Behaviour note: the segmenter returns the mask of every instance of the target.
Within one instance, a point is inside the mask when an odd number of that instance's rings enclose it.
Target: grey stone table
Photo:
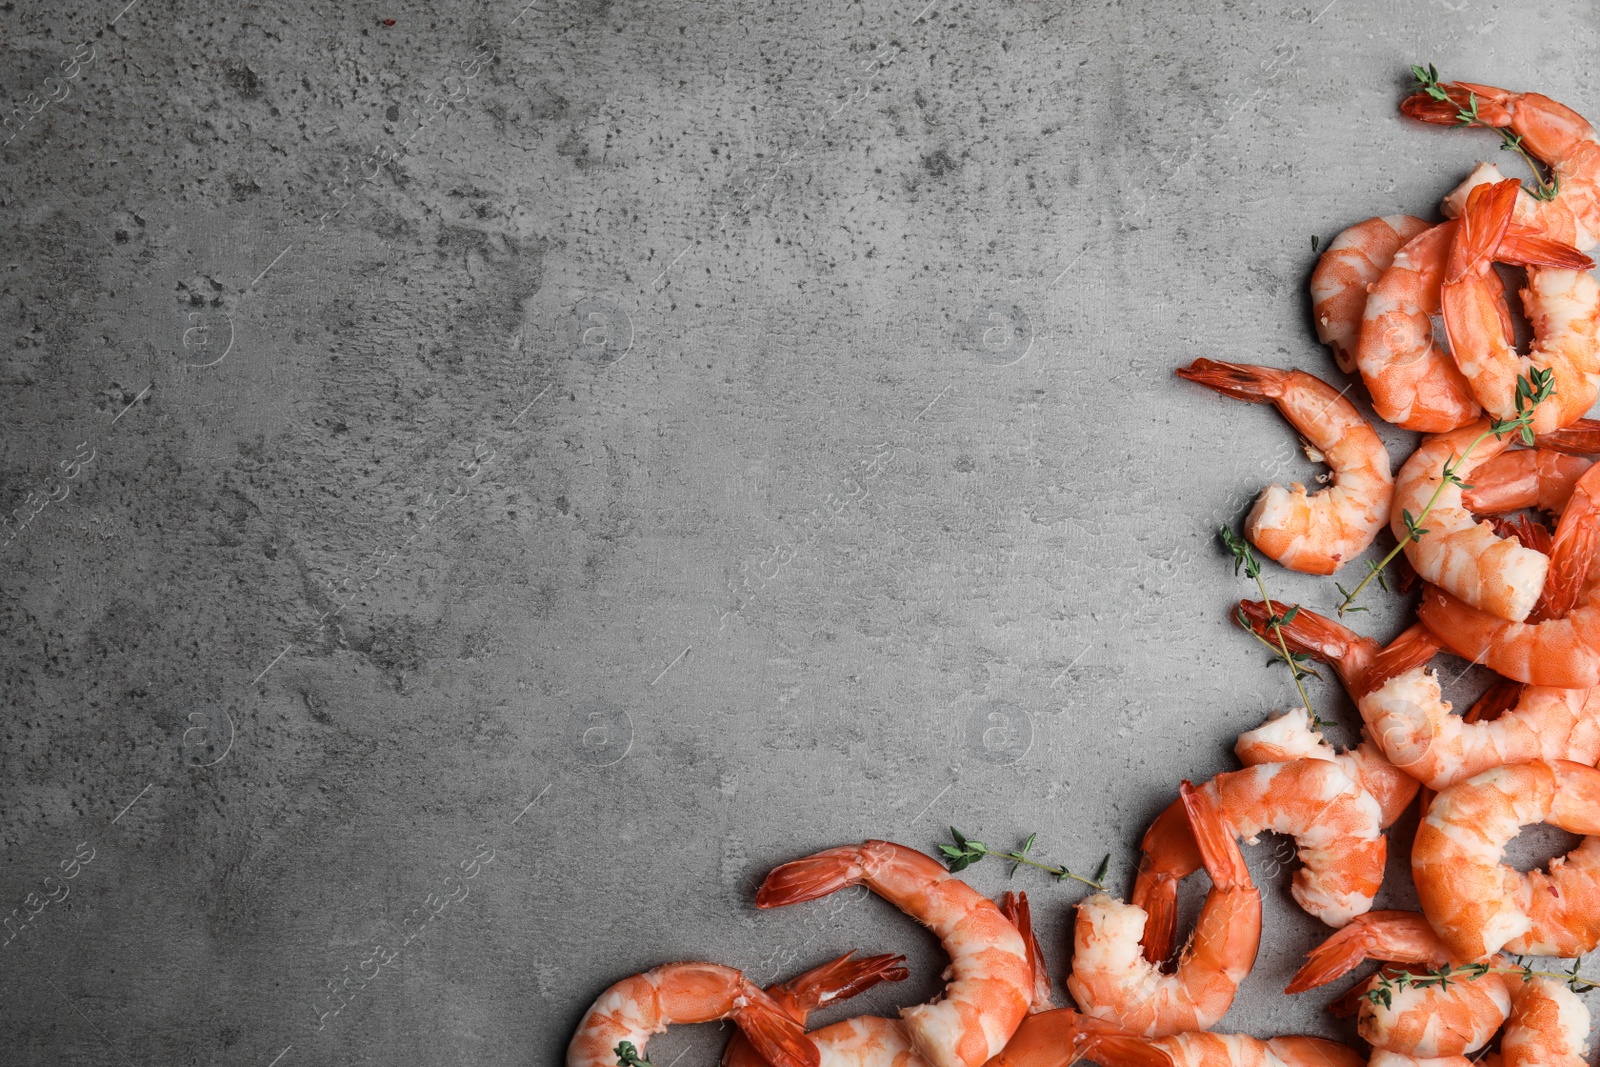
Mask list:
[[[0,6],[6,145],[0,153],[4,536],[0,908],[16,928],[0,954],[0,1059],[9,1064],[556,1064],[582,1008],[611,980],[662,961],[703,956],[771,981],[850,948],[908,953],[915,975],[823,1018],[932,997],[943,958],[915,924],[859,892],[785,912],[757,913],[752,890],[771,865],[817,848],[879,835],[931,850],[953,825],[999,846],[1037,832],[1039,854],[1130,888],[1139,834],[1181,781],[1233,768],[1232,738],[1293,699],[1288,677],[1227,621],[1228,603],[1251,590],[1226,567],[1214,537],[1267,481],[1313,474],[1281,419],[1175,380],[1172,367],[1204,354],[1337,373],[1309,327],[1311,243],[1374,213],[1425,213],[1495,140],[1400,121],[1407,64],[1431,59],[1447,75],[1534,89],[1598,114],[1596,17],[1584,3],[1391,5],[1003,4],[385,3],[18,0]],[[1250,854],[1268,899],[1265,950],[1226,1028],[1349,1034],[1321,1011],[1331,991],[1290,999],[1276,992],[1322,930],[1289,902],[1285,844],[1269,839]],[[1059,978],[1077,889],[989,862],[969,872],[982,890],[1029,889]],[[651,1047],[661,1067],[712,1063],[727,1029],[669,1032]],[[1274,591],[1327,609],[1332,583],[1271,570]],[[1402,600],[1379,593],[1360,625],[1385,637],[1406,622]],[[1408,904],[1403,823],[1384,903]],[[1312,683],[1324,715],[1354,718],[1332,684]]]

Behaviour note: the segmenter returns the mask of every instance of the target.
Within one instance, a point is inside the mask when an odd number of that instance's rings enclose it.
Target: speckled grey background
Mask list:
[[[925,933],[860,892],[780,913],[757,913],[751,892],[771,865],[816,848],[877,835],[932,849],[950,823],[1000,846],[1038,830],[1040,854],[1088,871],[1110,850],[1114,888],[1129,888],[1138,835],[1183,779],[1232,768],[1231,739],[1292,699],[1289,682],[1225,616],[1246,585],[1226,568],[1213,537],[1268,480],[1312,474],[1281,419],[1173,379],[1172,367],[1202,354],[1337,373],[1309,327],[1310,243],[1374,213],[1423,213],[1496,142],[1399,120],[1407,64],[1432,59],[1446,76],[1539,89],[1595,116],[1597,24],[1589,5],[1322,1],[1267,13],[1250,4],[445,3],[7,3],[0,4],[8,143],[0,154],[0,375],[4,730],[0,732],[0,914],[36,915],[0,953],[0,1058],[9,1064],[556,1064],[581,1010],[609,981],[668,959],[708,957],[772,981],[849,948],[910,953],[916,974],[823,1018],[932,996],[943,960]],[[1347,1033],[1320,1005],[1276,993],[1321,929],[1290,904],[1281,842],[1251,853],[1269,902],[1263,955],[1226,1029]],[[1077,890],[1024,871],[1058,976]],[[710,1065],[727,1031],[706,1026],[658,1038],[657,1064]],[[452,901],[351,999],[376,945],[397,949],[432,896]],[[1269,569],[1274,591],[1328,609],[1332,584]],[[1361,625],[1386,637],[1404,622],[1400,601],[1378,593]],[[1404,823],[1387,900],[1404,906]],[[1352,714],[1330,685],[1314,686],[1323,714]],[[970,872],[986,892],[1008,884],[993,861]]]

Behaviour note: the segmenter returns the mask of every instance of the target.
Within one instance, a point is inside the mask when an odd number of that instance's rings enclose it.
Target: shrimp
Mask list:
[[[1354,782],[1365,790],[1379,804],[1381,828],[1387,828],[1395,822],[1410,804],[1419,787],[1418,780],[1391,764],[1363,726],[1361,744],[1341,752],[1328,743],[1314,726],[1309,712],[1303,708],[1293,708],[1273,716],[1260,727],[1239,736],[1234,752],[1246,766],[1309,758],[1333,762]]]
[[[1218,775],[1199,790],[1221,816],[1226,831],[1254,845],[1263,831],[1293,835],[1302,867],[1295,872],[1290,893],[1305,911],[1331,926],[1341,926],[1370,908],[1382,881],[1387,851],[1380,825],[1382,813],[1376,801],[1330,760],[1299,759],[1264,764]],[[1176,918],[1178,882],[1201,866],[1201,856],[1181,803],[1175,803],[1153,822],[1142,841],[1143,854],[1132,902],[1148,915],[1143,943],[1147,959],[1158,964],[1170,955]]]
[[[1588,1039],[1591,1015],[1583,1002],[1567,985],[1543,976],[1536,976],[1529,979],[1518,992],[1501,1043],[1505,1067],[1587,1067]]]
[[[1400,104],[1405,116],[1435,125],[1458,126],[1462,109],[1475,110],[1478,125],[1509,130],[1526,150],[1549,166],[1556,186],[1554,199],[1533,204],[1533,222],[1549,234],[1565,237],[1584,252],[1600,244],[1600,143],[1592,126],[1578,113],[1540,94],[1511,92],[1500,88],[1465,82],[1445,82],[1438,85],[1448,99],[1438,100],[1425,90],[1414,93]]]
[[[1486,435],[1490,424],[1480,420],[1460,429],[1428,438],[1404,464],[1397,479],[1391,524],[1395,537],[1403,543],[1406,556],[1421,577],[1487,613],[1518,623],[1527,617],[1541,593],[1549,566],[1549,557],[1497,536],[1490,523],[1479,523],[1463,505],[1461,483],[1470,482],[1474,470],[1506,449],[1510,439]],[[1411,539],[1404,516],[1422,516],[1426,510],[1425,532],[1419,539]],[[1445,463],[1452,463],[1455,479],[1444,479]],[[1460,457],[1470,447],[1470,455]]]
[[[1483,974],[1452,977],[1448,984],[1394,985],[1385,1004],[1363,995],[1358,1001],[1358,1032],[1375,1047],[1421,1058],[1461,1055],[1479,1049],[1490,1040],[1508,1016],[1512,1005],[1512,983],[1498,968]],[[1422,914],[1398,911],[1374,911],[1362,916],[1335,933],[1310,953],[1307,963],[1295,974],[1284,992],[1294,994],[1331,982],[1368,959],[1439,967],[1459,960]],[[1378,986],[1380,976],[1375,976],[1362,987],[1368,991]]]
[[[1432,317],[1441,311],[1440,296],[1444,270],[1459,223],[1451,220],[1422,232],[1398,250],[1389,269],[1371,286],[1364,310],[1357,351],[1357,365],[1378,416],[1405,429],[1432,433],[1445,432],[1472,422],[1482,412],[1467,381],[1451,357],[1434,341]]]
[[[837,1001],[848,999],[883,981],[902,981],[910,974],[903,965],[905,956],[881,955],[854,959],[851,952],[782,983],[769,986],[765,991],[795,1022],[803,1026],[812,1011]],[[722,1057],[723,1067],[769,1067],[741,1031],[735,1031]],[[830,1059],[819,1045],[822,1062],[827,1064]]]
[[[1321,255],[1310,281],[1315,326],[1320,341],[1330,347],[1341,370],[1348,374],[1357,370],[1356,354],[1368,290],[1391,265],[1396,251],[1432,225],[1409,215],[1393,215],[1369,219],[1340,232]]]
[[[1176,373],[1232,397],[1258,403],[1270,401],[1309,442],[1307,453],[1314,460],[1328,462],[1333,483],[1309,496],[1302,485],[1270,486],[1260,495],[1245,522],[1246,537],[1265,554],[1293,571],[1329,575],[1367,549],[1388,519],[1394,484],[1388,454],[1379,436],[1341,392],[1303,372],[1201,359]]]
[[[649,1038],[675,1023],[700,1023],[731,1018],[747,1036],[755,1050],[775,1067],[820,1067],[818,1051],[799,1023],[779,1004],[737,970],[712,963],[682,962],[666,964],[618,981],[599,996],[584,1014],[568,1047],[566,1067],[616,1067],[618,1044],[627,1040],[642,1053]]]
[[[1003,1051],[990,1060],[985,1067],[1065,1067],[1086,1058],[1108,1067],[1174,1067],[1173,1059],[1149,1040],[1109,1022],[1062,1007],[1031,1015],[1021,1025]]]
[[[1593,459],[1542,448],[1504,452],[1476,469],[1470,488],[1463,491],[1463,505],[1474,514],[1501,514],[1526,508],[1534,508],[1558,515],[1563,511],[1578,480],[1594,463]]]
[[[994,903],[945,870],[941,864],[920,852],[885,841],[870,841],[832,849],[781,865],[769,874],[757,893],[757,907],[770,908],[816,899],[852,885],[863,885],[933,929],[952,959],[942,1000],[901,1009],[901,1020],[910,1043],[933,1067],[977,1067],[1000,1051],[1030,1009],[1035,981],[1024,939]]]
[[[1521,686],[1513,697],[1500,690],[1504,712],[1474,721],[1452,714],[1452,705],[1443,698],[1439,680],[1426,664],[1439,646],[1410,632],[1391,646],[1390,658],[1399,659],[1401,651],[1413,667],[1385,677],[1375,689],[1358,688],[1351,693],[1368,732],[1389,764],[1435,791],[1495,766],[1541,758],[1572,759],[1592,763],[1600,756],[1600,740],[1590,690]],[[1290,649],[1323,658],[1344,647],[1359,646],[1364,640],[1338,623],[1303,608],[1279,629]],[[1240,608],[1264,630],[1262,605],[1246,601]]]
[[[1442,589],[1427,587],[1418,609],[1419,619],[1452,651],[1486,665],[1506,677],[1531,684],[1567,688],[1589,688],[1600,684],[1600,465],[1580,476],[1563,511],[1552,545],[1548,572],[1535,605],[1525,621],[1508,621],[1475,608]]]
[[[1533,413],[1532,428],[1537,433],[1556,431],[1585,414],[1600,394],[1600,360],[1594,355],[1600,331],[1600,285],[1585,273],[1594,262],[1576,249],[1511,221],[1519,196],[1526,198],[1515,178],[1472,188],[1453,244],[1441,292],[1442,313],[1453,357],[1483,408],[1496,419],[1516,417],[1519,378],[1534,367],[1552,372],[1555,393]],[[1530,267],[1523,295],[1525,310],[1534,329],[1534,344],[1526,358],[1517,354],[1503,284],[1492,268],[1497,261]]]
[[[1211,800],[1185,781],[1179,789],[1204,864],[1213,881],[1193,935],[1173,974],[1167,976],[1140,954],[1140,940],[1147,917],[1142,909],[1099,892],[1079,903],[1075,931],[1075,952],[1068,987],[1083,1012],[1149,1038],[1211,1027],[1229,1010],[1239,984],[1253,966],[1261,935],[1261,896],[1250,880],[1248,870],[1231,831]]]
[[[1151,1040],[1151,1045],[1167,1053],[1175,1067],[1367,1067],[1367,1058],[1348,1046],[1325,1039],[1302,1036],[1284,1036],[1264,1040],[1241,1034],[1220,1034],[1205,1032],[1189,1032]]]
[[[1600,770],[1569,760],[1541,760],[1489,770],[1439,792],[1418,828],[1411,855],[1413,876],[1422,911],[1456,960],[1475,961],[1503,949],[1515,953],[1573,958],[1600,946],[1600,837],[1587,836],[1575,850],[1549,864],[1549,871],[1518,872],[1502,864],[1505,844],[1525,825],[1542,821],[1576,834],[1600,835]]]

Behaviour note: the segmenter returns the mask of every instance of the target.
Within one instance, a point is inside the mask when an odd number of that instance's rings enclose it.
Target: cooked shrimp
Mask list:
[[[1341,926],[1370,908],[1382,881],[1387,851],[1380,825],[1382,814],[1375,799],[1332,762],[1313,758],[1268,763],[1218,775],[1199,789],[1221,816],[1227,831],[1253,845],[1266,830],[1293,836],[1302,865],[1295,873],[1290,893],[1305,911],[1331,926]],[[1182,803],[1175,803],[1153,822],[1142,841],[1143,854],[1132,902],[1148,915],[1143,943],[1147,960],[1160,964],[1170,955],[1176,915],[1178,882],[1201,866],[1201,856]]]
[[[1141,955],[1140,944],[1146,917],[1143,910],[1099,892],[1079,903],[1075,932],[1075,952],[1068,987],[1083,1013],[1113,1022],[1147,1038],[1210,1028],[1225,1015],[1243,978],[1250,972],[1260,943],[1261,901],[1233,835],[1210,799],[1186,782],[1179,788],[1203,862],[1213,881],[1193,935],[1173,975],[1166,975]]]
[[[1535,367],[1553,374],[1554,394],[1533,413],[1534,432],[1553,432],[1584,415],[1600,394],[1600,360],[1594,355],[1600,331],[1600,285],[1586,274],[1594,262],[1576,249],[1511,221],[1519,196],[1526,198],[1515,178],[1471,189],[1453,245],[1441,291],[1442,314],[1453,356],[1481,406],[1494,418],[1509,419],[1517,415],[1517,381]],[[1534,329],[1534,343],[1526,357],[1517,354],[1503,284],[1492,268],[1496,261],[1529,267],[1528,285],[1523,292],[1525,310]]]
[[[905,956],[882,955],[853,959],[853,953],[846,954],[785,982],[769,986],[765,991],[795,1022],[803,1026],[812,1011],[835,1002],[850,998],[883,981],[901,981],[910,974],[904,966]],[[722,1057],[723,1067],[769,1067],[741,1031],[735,1031]],[[831,1058],[819,1047],[822,1063],[827,1064]]]
[[[1600,465],[1580,476],[1563,511],[1551,548],[1549,570],[1535,607],[1525,621],[1509,622],[1468,605],[1441,589],[1426,588],[1418,611],[1421,621],[1451,649],[1508,677],[1531,684],[1584,689],[1600,684]]]
[[[757,907],[770,908],[816,899],[852,885],[863,885],[929,927],[938,935],[951,960],[943,999],[901,1010],[901,1021],[914,1048],[935,1067],[977,1067],[1000,1051],[1027,1013],[1033,994],[1034,976],[1023,937],[991,901],[945,870],[941,864],[920,852],[886,841],[871,841],[833,849],[784,864],[770,873],[756,894]]]
[[[1576,957],[1600,945],[1600,838],[1588,836],[1575,850],[1549,864],[1549,872],[1520,873],[1502,864],[1505,844],[1524,826],[1542,821],[1577,834],[1600,835],[1600,770],[1566,760],[1540,760],[1489,770],[1439,792],[1419,826],[1413,846],[1412,869],[1418,897],[1428,921],[1457,960],[1478,960],[1502,949],[1519,954]]]
[[[1425,91],[1416,92],[1402,103],[1400,110],[1410,118],[1438,125],[1459,126],[1459,112],[1476,104],[1477,124],[1507,130],[1521,139],[1521,146],[1550,167],[1558,190],[1553,200],[1536,202],[1533,213],[1536,223],[1548,233],[1565,237],[1585,252],[1600,243],[1600,144],[1590,123],[1576,112],[1540,94],[1511,92],[1491,86],[1462,82],[1439,83],[1449,99],[1437,100]]]
[[[1356,354],[1368,290],[1391,265],[1396,251],[1432,225],[1408,214],[1372,218],[1341,231],[1322,254],[1310,280],[1314,320],[1319,340],[1330,347],[1341,370],[1350,374],[1357,370]]]
[[[1388,676],[1374,689],[1359,687],[1351,693],[1368,732],[1389,764],[1435,791],[1498,765],[1541,758],[1573,759],[1592,763],[1600,754],[1600,737],[1596,736],[1596,710],[1589,705],[1589,690],[1524,686],[1506,703],[1502,713],[1475,721],[1452,714],[1452,704],[1444,699],[1437,675],[1426,666],[1438,645],[1409,634],[1390,649],[1405,648],[1410,668]],[[1365,640],[1338,623],[1303,608],[1280,629],[1289,648],[1324,659],[1347,648],[1360,648]],[[1255,601],[1240,605],[1255,626],[1262,626],[1263,610]]]
[[[1486,1045],[1506,1019],[1512,1004],[1512,983],[1497,969],[1482,975],[1452,977],[1448,984],[1394,986],[1387,1006],[1362,996],[1358,1002],[1358,1032],[1372,1045],[1415,1057],[1428,1058],[1465,1054]],[[1284,991],[1297,993],[1331,982],[1367,960],[1438,967],[1459,962],[1422,914],[1379,910],[1360,917],[1316,947]],[[1380,982],[1376,975],[1362,988],[1371,989]]]
[[[1419,785],[1416,779],[1392,764],[1363,727],[1360,745],[1341,752],[1328,743],[1314,726],[1310,715],[1305,708],[1293,708],[1272,717],[1260,727],[1239,736],[1234,752],[1246,766],[1309,758],[1333,762],[1353,781],[1373,797],[1381,810],[1380,827],[1387,828],[1399,818],[1415,796]]]
[[[1397,540],[1403,540],[1405,555],[1421,577],[1487,613],[1516,622],[1526,618],[1539,597],[1549,565],[1548,557],[1496,536],[1490,523],[1477,521],[1463,505],[1461,485],[1444,479],[1444,465],[1451,461],[1455,475],[1469,484],[1474,470],[1505,450],[1510,441],[1491,434],[1478,440],[1490,427],[1482,419],[1460,429],[1428,438],[1404,464],[1396,481],[1392,529]],[[1410,538],[1403,515],[1421,516],[1426,532],[1418,541]],[[1461,453],[1471,448],[1470,454],[1461,459]]]
[[[1071,1009],[1053,1009],[1028,1016],[1003,1051],[988,1062],[987,1067],[1065,1067],[1087,1058],[1106,1067],[1173,1067],[1173,1059],[1149,1040],[1104,1020],[1081,1014]]]
[[[1409,241],[1396,253],[1389,269],[1372,286],[1364,309],[1356,362],[1378,416],[1402,428],[1432,433],[1448,431],[1470,423],[1482,412],[1454,360],[1434,341],[1433,316],[1439,314],[1441,286],[1450,248],[1459,224],[1453,220],[1428,229]]]
[[[1475,469],[1470,488],[1463,491],[1463,503],[1468,510],[1479,515],[1501,514],[1526,508],[1534,508],[1559,515],[1565,507],[1578,480],[1594,463],[1593,459],[1542,448],[1504,452]]]
[[[1205,1032],[1189,1032],[1151,1040],[1150,1044],[1168,1054],[1175,1067],[1367,1067],[1367,1059],[1354,1049],[1340,1043],[1315,1037],[1285,1036],[1263,1040],[1241,1034],[1220,1034]]]
[[[1505,1067],[1587,1067],[1588,1037],[1590,1030],[1590,1013],[1580,998],[1565,984],[1543,976],[1536,976],[1521,984],[1501,1041],[1501,1049]]]
[[[667,964],[617,982],[600,995],[583,1016],[567,1050],[567,1067],[616,1067],[618,1043],[631,1042],[642,1055],[649,1037],[676,1023],[701,1023],[731,1018],[747,1036],[755,1050],[775,1067],[820,1067],[818,1051],[803,1029],[778,1003],[734,969],[710,963],[684,962]]]
[[[1302,372],[1201,359],[1176,373],[1224,394],[1255,403],[1272,402],[1308,442],[1307,455],[1330,466],[1332,484],[1310,495],[1298,482],[1286,490],[1276,484],[1264,490],[1246,520],[1244,533],[1263,553],[1293,571],[1329,575],[1366,549],[1387,520],[1394,486],[1388,454],[1379,436],[1343,394],[1315,377]]]

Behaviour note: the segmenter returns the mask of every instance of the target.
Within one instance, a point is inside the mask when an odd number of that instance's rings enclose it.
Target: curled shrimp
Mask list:
[[[1261,935],[1261,901],[1232,833],[1211,801],[1185,781],[1179,789],[1200,854],[1213,883],[1203,905],[1196,929],[1173,974],[1164,974],[1140,953],[1146,917],[1144,910],[1100,892],[1080,902],[1075,927],[1075,952],[1068,987],[1083,1012],[1149,1038],[1210,1028],[1227,1013],[1240,983],[1253,966]]]
[[[1472,188],[1455,237],[1441,291],[1442,313],[1453,357],[1483,408],[1496,419],[1516,417],[1518,379],[1535,368],[1551,371],[1554,394],[1533,413],[1532,429],[1539,433],[1555,431],[1584,415],[1600,393],[1600,361],[1595,354],[1600,331],[1600,286],[1586,273],[1594,262],[1576,249],[1511,220],[1519,197],[1526,198],[1515,178]],[[1523,291],[1524,308],[1534,329],[1534,342],[1527,356],[1518,356],[1503,284],[1492,268],[1496,261],[1529,267],[1528,284]]]
[[[1600,143],[1591,124],[1576,112],[1540,94],[1513,92],[1490,86],[1464,82],[1447,82],[1437,84],[1447,99],[1438,99],[1425,90],[1414,93],[1401,103],[1401,111],[1410,118],[1437,125],[1460,126],[1462,110],[1475,112],[1477,125],[1509,130],[1524,148],[1551,168],[1556,190],[1553,198],[1533,204],[1533,220],[1547,233],[1564,237],[1586,252],[1600,242]]]
[[[1024,939],[995,904],[944,869],[941,864],[920,852],[886,841],[869,842],[832,849],[781,865],[770,873],[757,892],[756,905],[765,909],[817,899],[852,885],[863,885],[935,931],[951,960],[947,984],[941,1000],[901,1009],[901,1023],[912,1046],[934,1067],[977,1067],[1000,1051],[1029,1010],[1035,981]],[[877,1024],[866,1024],[867,1037],[879,1037]]]
[[[1587,1067],[1588,1037],[1590,1030],[1590,1014],[1583,1002],[1567,985],[1544,976],[1533,976],[1520,986],[1501,1040],[1504,1067]]]
[[[1290,893],[1305,911],[1331,926],[1341,926],[1369,909],[1382,882],[1387,851],[1377,801],[1331,761],[1312,758],[1262,764],[1216,776],[1200,788],[1232,835],[1255,845],[1261,832],[1271,831],[1293,836],[1302,866],[1294,874]],[[1146,959],[1158,963],[1170,956],[1175,928],[1178,881],[1201,867],[1201,854],[1182,803],[1175,803],[1153,822],[1142,841],[1143,854],[1132,902],[1148,915],[1143,941]]]
[[[1463,505],[1461,483],[1470,483],[1473,471],[1505,450],[1510,439],[1488,435],[1489,422],[1481,420],[1463,428],[1428,438],[1404,464],[1396,481],[1392,528],[1396,539],[1402,541],[1407,559],[1424,580],[1440,587],[1486,613],[1516,622],[1527,618],[1544,587],[1549,557],[1498,536],[1490,523],[1478,521]],[[1412,539],[1405,517],[1425,514],[1425,531],[1420,538]],[[1451,463],[1454,478],[1446,480],[1443,470]]]
[[[819,1053],[800,1025],[779,1004],[737,970],[712,963],[682,962],[663,965],[619,981],[602,993],[585,1012],[567,1048],[567,1067],[615,1067],[618,1057],[615,1050],[620,1042],[631,1042],[642,1055],[649,1037],[676,1023],[700,1023],[731,1018],[749,1039],[752,1046],[775,1067],[819,1067]]]
[[[1431,433],[1445,432],[1472,422],[1481,412],[1468,383],[1452,359],[1434,340],[1433,317],[1441,312],[1441,287],[1451,245],[1459,224],[1453,220],[1431,228],[1411,239],[1394,256],[1390,268],[1371,286],[1364,310],[1357,351],[1357,365],[1378,416],[1402,428]]]
[[[1256,403],[1272,402],[1309,443],[1306,450],[1311,459],[1328,463],[1332,484],[1310,495],[1298,482],[1287,489],[1274,484],[1263,491],[1246,520],[1244,533],[1265,554],[1293,571],[1329,575],[1367,549],[1388,519],[1394,483],[1387,451],[1375,431],[1340,391],[1303,372],[1201,359],[1177,371],[1180,376],[1236,398]]]
[[[1357,371],[1357,347],[1369,289],[1391,265],[1396,251],[1432,225],[1409,215],[1393,215],[1368,219],[1341,232],[1321,255],[1310,281],[1315,326],[1320,341],[1330,347],[1341,370],[1348,374]]]
[[[1351,693],[1367,730],[1389,765],[1436,791],[1495,766],[1543,757],[1593,761],[1600,756],[1600,702],[1592,704],[1590,690],[1518,685],[1497,692],[1495,714],[1469,718],[1453,714],[1452,704],[1444,699],[1437,675],[1426,665],[1440,646],[1416,626],[1383,653],[1391,666],[1409,665],[1397,673],[1387,672],[1375,688],[1357,687]],[[1289,648],[1323,659],[1366,640],[1334,621],[1303,608],[1279,628]],[[1256,627],[1264,630],[1265,606],[1245,601],[1240,608]]]
[[[1600,684],[1600,465],[1581,474],[1565,506],[1552,543],[1547,576],[1526,621],[1509,621],[1473,607],[1444,589],[1426,588],[1418,610],[1419,619],[1450,649],[1509,678],[1535,685],[1563,688],[1590,688]]]
[[[1600,837],[1587,836],[1574,851],[1549,863],[1549,871],[1518,872],[1503,864],[1505,844],[1526,825],[1544,822],[1583,836],[1600,834],[1600,770],[1569,760],[1541,760],[1491,769],[1439,792],[1418,828],[1412,854],[1413,878],[1424,914],[1457,960],[1478,960],[1498,951],[1574,958],[1600,945]]]
[[[1417,780],[1392,764],[1363,727],[1361,744],[1341,752],[1328,743],[1314,725],[1310,714],[1305,708],[1293,708],[1270,717],[1262,726],[1240,735],[1234,752],[1246,766],[1302,759],[1316,759],[1332,762],[1376,801],[1380,811],[1380,828],[1387,828],[1395,822],[1410,804],[1420,786]]]
[[[803,1026],[815,1009],[850,998],[883,981],[901,981],[910,974],[903,965],[905,957],[886,954],[855,959],[852,951],[785,982],[768,986],[765,991],[795,1022]],[[736,1030],[724,1052],[722,1062],[723,1067],[770,1067],[742,1032]],[[834,1061],[819,1043],[819,1053],[826,1064]]]
[[[1512,1006],[1512,983],[1497,969],[1481,974],[1452,977],[1448,983],[1401,985],[1392,988],[1386,1003],[1362,995],[1358,1001],[1358,1032],[1375,1047],[1425,1059],[1470,1053],[1486,1045],[1507,1018]],[[1459,961],[1422,914],[1398,911],[1373,911],[1336,932],[1310,953],[1307,963],[1295,974],[1285,991],[1294,994],[1331,982],[1367,960],[1438,967]],[[1369,991],[1378,985],[1380,976],[1374,976],[1362,988]]]

